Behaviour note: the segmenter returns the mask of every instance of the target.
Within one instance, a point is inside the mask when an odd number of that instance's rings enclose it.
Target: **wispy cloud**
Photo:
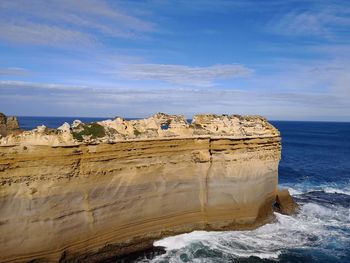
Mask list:
[[[0,24],[0,38],[6,41],[21,43],[35,44],[51,46],[58,46],[60,47],[70,45],[91,46],[95,45],[97,44],[92,36],[81,32],[68,29],[64,29],[56,26],[42,25],[33,23],[23,22],[21,23],[17,22],[12,24],[10,23],[4,23]]]
[[[0,39],[13,42],[27,43],[45,45],[60,45],[75,44],[79,47],[81,44],[88,45],[95,44],[101,40],[95,35],[100,35],[108,37],[128,38],[137,37],[144,33],[153,32],[155,29],[155,24],[131,14],[125,12],[115,3],[111,5],[104,1],[91,0],[79,1],[71,1],[67,0],[57,1],[34,0],[29,3],[24,0],[3,0],[0,4]]]
[[[79,85],[67,85],[51,83],[41,83],[33,82],[19,81],[7,80],[3,80],[1,81],[0,82],[0,88],[4,89],[6,88],[13,89],[19,89],[23,90],[28,89],[32,89],[53,90],[59,90],[76,91],[80,91],[87,88],[87,86]]]
[[[348,60],[332,59],[319,60],[283,59],[272,62],[268,65],[257,66],[256,73],[253,78],[247,80],[244,87],[254,87],[255,90],[262,91],[269,93],[276,93],[291,94],[291,100],[296,96],[292,94],[305,94],[310,94],[306,98],[311,98],[313,93],[318,97],[327,97],[338,98],[342,101],[350,104],[350,78],[348,73],[350,69],[350,64]],[[324,108],[328,107],[328,101],[323,99]],[[310,109],[316,104],[310,100]],[[265,70],[266,74],[259,74],[260,70]],[[270,104],[278,109],[278,104]],[[340,109],[343,104],[339,104],[339,114],[341,111]],[[309,113],[309,108],[304,111]]]
[[[193,67],[182,65],[151,64],[130,64],[122,66],[121,70],[114,73],[127,78],[138,80],[159,80],[175,84],[204,87],[213,86],[215,81],[221,79],[225,79],[246,76],[254,71],[242,65],[216,65],[205,67]]]
[[[342,119],[350,120],[349,114],[350,110],[350,99],[328,93],[288,92],[273,92],[252,90],[248,91],[223,89],[217,90],[209,89],[177,88],[155,89],[146,90],[117,87],[113,88],[66,85],[7,81],[0,81],[0,98],[11,114],[19,114],[11,101],[15,100],[21,103],[23,108],[28,109],[27,115],[43,114],[42,108],[45,108],[45,114],[58,116],[67,115],[80,115],[83,111],[85,116],[110,116],[121,115],[129,117],[144,117],[159,111],[174,113],[183,113],[190,117],[194,114],[207,112],[220,113],[256,114],[263,115],[273,119],[304,119],[311,118],[332,119],[335,113],[341,111],[337,116]]]
[[[161,1],[157,0],[139,1],[86,0],[82,1],[62,0],[23,0],[0,0],[0,36],[2,56],[0,74],[1,81],[0,86],[1,109],[9,110],[14,114],[38,114],[59,115],[119,115],[140,117],[159,111],[190,114],[198,112],[261,114],[273,118],[305,119],[314,116],[336,116],[350,121],[349,51],[350,5],[347,1],[333,0],[308,1],[300,0],[279,1],[267,0],[262,4],[260,0],[216,1],[204,0],[199,3],[192,1]],[[22,68],[28,69],[36,74],[27,74]],[[71,83],[66,85],[54,83]]]
[[[328,4],[324,4],[324,2],[320,1],[318,6],[316,1],[313,7],[306,11],[304,10],[295,10],[274,18],[267,25],[268,30],[275,33],[288,36],[313,36],[325,38],[331,40],[335,40],[340,34],[349,33],[350,19],[349,17],[350,13],[350,6],[343,3],[339,4],[335,2],[329,2]]]
[[[29,71],[23,68],[13,67],[9,67],[7,68],[0,68],[0,76],[21,76],[26,75],[30,72]]]

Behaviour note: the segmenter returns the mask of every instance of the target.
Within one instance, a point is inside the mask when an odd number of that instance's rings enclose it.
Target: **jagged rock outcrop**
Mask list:
[[[107,120],[94,123],[89,123],[85,124],[78,120],[74,121],[72,125],[66,123],[57,129],[50,129],[42,125],[31,131],[27,131],[0,139],[0,145],[39,145],[62,146],[84,144],[113,143],[128,140],[143,140],[172,138],[215,137],[246,138],[279,136],[279,132],[263,118],[258,116],[221,115],[221,116],[209,114],[203,115],[196,115],[191,123],[187,122],[184,116],[170,115],[159,113],[149,118],[140,120],[128,120],[118,117],[113,120]]]
[[[0,113],[0,138],[12,133],[17,133],[19,130],[19,124],[17,118],[17,117],[10,116],[12,117],[8,117],[2,113]]]
[[[279,163],[281,151],[279,131],[261,117],[247,117],[235,115],[197,115],[190,124],[183,116],[158,114],[148,119],[128,121],[120,118],[87,124],[76,121],[71,125],[67,123],[54,130],[41,126],[34,130],[0,138],[0,262],[22,262],[36,259],[53,262],[86,260],[97,262],[114,255],[124,254],[149,247],[153,241],[163,236],[203,229],[209,230],[246,229],[257,227],[272,218],[272,205],[276,202]]]
[[[278,191],[276,198],[276,202],[274,206],[274,210],[279,213],[283,214],[288,215],[296,214],[298,212],[299,208],[297,204],[293,199],[288,190],[289,189],[282,189]]]

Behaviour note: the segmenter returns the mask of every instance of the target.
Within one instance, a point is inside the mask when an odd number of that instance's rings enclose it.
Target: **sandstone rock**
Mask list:
[[[297,213],[298,209],[298,205],[297,204],[292,197],[289,192],[288,189],[281,189],[283,190],[279,190],[276,197],[276,202],[274,208],[275,206],[275,211],[280,213],[282,214],[291,215]]]
[[[12,117],[7,117],[7,121],[6,123],[8,132],[9,131],[13,131],[19,129],[19,125],[17,117],[11,116]]]
[[[64,124],[57,128],[58,130],[66,132],[70,132],[70,126],[66,121]]]
[[[6,124],[6,115],[0,112],[0,124]]]
[[[188,123],[183,116],[159,114],[146,119],[127,121],[121,118],[94,123],[74,125],[69,130],[66,124],[58,130],[41,128],[15,135],[10,135],[0,139],[0,262],[23,262],[37,259],[50,262],[65,261],[82,261],[97,262],[109,257],[147,248],[155,240],[169,235],[199,230],[252,229],[269,221],[273,214],[272,207],[277,197],[278,167],[281,151],[279,132],[262,117],[244,117],[233,115],[197,115],[193,123]]]
[[[74,120],[72,124],[72,128],[74,129],[75,128],[79,128],[77,127],[83,123],[79,120]]]
[[[152,117],[140,120],[125,120],[119,117],[112,120],[107,120],[94,123],[85,124],[76,119],[71,126],[70,131],[74,139],[73,143],[68,136],[68,141],[64,141],[64,138],[55,138],[55,132],[48,132],[47,128],[41,127],[31,131],[27,131],[16,137],[16,134],[4,140],[0,140],[0,144],[7,144],[30,141],[33,136],[39,138],[40,134],[45,135],[50,135],[51,139],[45,140],[48,142],[56,142],[60,145],[67,144],[96,143],[117,142],[126,140],[145,139],[172,138],[180,138],[197,136],[204,137],[215,137],[246,138],[279,136],[279,132],[263,118],[258,116],[220,115],[207,114],[194,116],[193,123],[188,123],[184,116],[172,115],[162,113],[158,113]]]
[[[0,137],[2,136],[6,136],[7,134],[7,128],[6,124],[7,120],[6,116],[2,113],[0,113]]]
[[[37,126],[36,131],[35,129],[36,132],[44,134],[47,130],[47,127],[44,125],[39,125],[41,126]]]
[[[17,118],[17,117],[10,116],[12,117],[8,117],[2,113],[0,113],[0,137],[3,137],[8,135],[9,134],[18,134],[19,132],[19,124]]]

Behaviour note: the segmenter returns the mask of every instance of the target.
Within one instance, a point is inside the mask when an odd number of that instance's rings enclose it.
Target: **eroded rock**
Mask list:
[[[128,140],[177,138],[200,137],[216,137],[245,138],[280,136],[278,130],[268,123],[267,120],[259,116],[219,115],[207,114],[194,116],[192,123],[188,123],[184,116],[180,115],[170,115],[162,113],[158,113],[153,116],[145,119],[137,120],[126,120],[120,117],[111,120],[107,120],[91,123],[83,123],[76,119],[70,127],[65,124],[57,129],[48,129],[45,127],[39,127],[31,131],[26,131],[20,134],[13,134],[4,139],[0,140],[0,145],[11,144],[31,144],[35,143],[43,145],[54,143],[50,146],[59,146],[77,144],[83,144],[110,143]],[[66,136],[61,136],[63,131]],[[71,132],[71,136],[66,135]],[[42,135],[42,140],[39,139]]]
[[[274,206],[275,211],[282,214],[288,215],[292,215],[297,213],[298,211],[298,206],[289,192],[288,189],[281,189],[283,190],[279,190],[276,197],[276,202]]]
[[[19,125],[17,117],[11,116],[7,116],[2,113],[0,113],[0,137],[4,137],[10,134],[19,133]]]

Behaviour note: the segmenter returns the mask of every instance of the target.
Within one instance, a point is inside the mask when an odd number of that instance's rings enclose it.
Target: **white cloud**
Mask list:
[[[209,89],[177,88],[155,89],[146,90],[142,89],[93,87],[53,84],[6,81],[0,81],[0,98],[3,108],[10,114],[23,115],[23,111],[28,115],[77,116],[113,116],[120,115],[128,117],[145,117],[160,111],[171,113],[178,113],[185,114],[190,118],[193,114],[210,112],[220,114],[224,113],[235,114],[254,114],[263,115],[272,119],[296,119],[303,120],[307,119],[350,120],[350,99],[329,93],[285,92],[273,92],[252,90],[248,91],[223,89]],[[21,105],[19,108],[13,101]],[[335,115],[339,119],[332,119]]]
[[[182,65],[149,64],[130,64],[122,67],[121,70],[115,73],[122,77],[139,80],[159,80],[171,83],[190,86],[197,86],[204,87],[213,86],[215,80],[246,76],[253,71],[241,65],[216,65],[205,67],[193,67]]]
[[[315,2],[313,8],[311,8],[307,11],[299,11],[295,10],[282,15],[283,16],[276,17],[267,24],[268,30],[278,34],[292,36],[315,36],[329,39],[330,40],[334,40],[343,32],[347,32],[350,25],[350,9],[349,5],[337,4],[336,2],[325,4],[322,2]]]
[[[7,68],[0,68],[0,76],[21,76],[26,75],[30,72],[27,70],[22,68],[14,67],[9,67]]]
[[[137,37],[141,34],[151,32],[155,30],[155,25],[134,15],[128,14],[115,5],[108,5],[105,1],[89,0],[82,1],[58,0],[47,1],[45,0],[34,0],[30,2],[23,0],[3,0],[0,4],[0,40],[46,45],[75,44],[79,46],[82,44],[89,45],[98,43],[98,39],[97,35],[101,35],[109,37],[122,37],[124,38]]]
[[[332,94],[335,96],[350,99],[350,84],[349,79],[350,63],[348,59],[335,58],[333,59],[320,59],[316,60],[298,59],[280,59],[270,63],[269,65],[262,65],[263,69],[267,69],[271,72],[267,74],[258,74],[252,79],[247,81],[249,85],[261,90],[278,91],[282,90],[287,93],[299,93],[304,92],[327,93]],[[257,65],[257,73],[261,69]]]
[[[13,24],[7,23],[0,24],[0,38],[4,40],[14,42],[36,44],[52,46],[73,45],[87,46],[91,46],[96,44],[92,36],[81,32],[67,29],[63,29],[59,27],[29,23],[14,23]]]
[[[280,20],[275,26],[275,30],[276,30],[282,33],[289,34],[305,35],[306,34],[318,35],[323,34],[329,33],[325,26],[325,22],[322,18],[322,15],[318,14],[302,13],[299,14],[289,13]]]

